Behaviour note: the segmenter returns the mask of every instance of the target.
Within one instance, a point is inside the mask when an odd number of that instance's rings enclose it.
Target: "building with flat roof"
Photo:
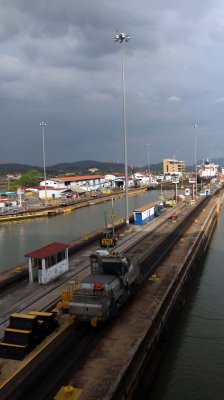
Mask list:
[[[185,161],[181,161],[174,159],[163,159],[163,173],[166,174],[175,174],[180,175],[185,172],[186,168],[186,164]]]

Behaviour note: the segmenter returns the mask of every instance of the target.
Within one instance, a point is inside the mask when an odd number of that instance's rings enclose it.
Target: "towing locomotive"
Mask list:
[[[109,319],[115,317],[122,304],[126,302],[129,297],[140,280],[140,271],[139,267],[133,265],[129,259],[119,254],[110,253],[106,250],[99,250],[90,255],[90,259],[91,273],[80,281],[78,285],[72,293],[69,303],[69,313],[75,316],[76,319],[80,321],[89,321],[94,328],[98,322],[104,322]]]

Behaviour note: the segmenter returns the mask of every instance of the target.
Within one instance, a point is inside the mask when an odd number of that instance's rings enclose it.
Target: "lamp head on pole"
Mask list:
[[[119,33],[117,30],[117,32],[114,39],[115,42],[123,43],[124,41],[127,42],[130,40],[130,36],[125,34],[126,33]]]
[[[46,123],[42,121],[40,124],[40,126],[44,127],[44,126],[48,125]]]

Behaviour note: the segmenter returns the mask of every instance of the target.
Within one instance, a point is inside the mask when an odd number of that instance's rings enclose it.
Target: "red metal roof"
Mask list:
[[[84,176],[75,176],[61,177],[53,178],[50,180],[55,181],[62,181],[60,182],[69,181],[78,181],[89,180],[98,179],[102,179],[105,177],[101,175],[86,175]]]
[[[70,245],[65,243],[59,243],[56,242],[52,243],[39,249],[33,251],[29,253],[25,254],[25,257],[30,257],[38,259],[43,259],[55,254],[65,249],[70,247]]]
[[[124,172],[116,172],[114,173],[111,174],[114,175],[117,177],[123,176],[124,174]]]

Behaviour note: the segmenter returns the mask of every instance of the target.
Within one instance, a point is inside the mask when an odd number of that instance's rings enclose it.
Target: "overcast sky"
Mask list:
[[[130,35],[130,41],[124,45],[128,156],[128,164],[141,166],[153,163],[160,162],[163,158],[174,157],[193,165],[195,156],[195,135],[197,139],[197,158],[224,157],[224,2],[220,0],[137,0],[113,0],[0,0],[0,118],[1,124],[0,163],[22,163],[36,165],[43,165],[42,131],[39,123],[45,120],[45,147],[46,165],[84,160],[124,162],[124,144],[121,45],[113,41],[117,30]]]

